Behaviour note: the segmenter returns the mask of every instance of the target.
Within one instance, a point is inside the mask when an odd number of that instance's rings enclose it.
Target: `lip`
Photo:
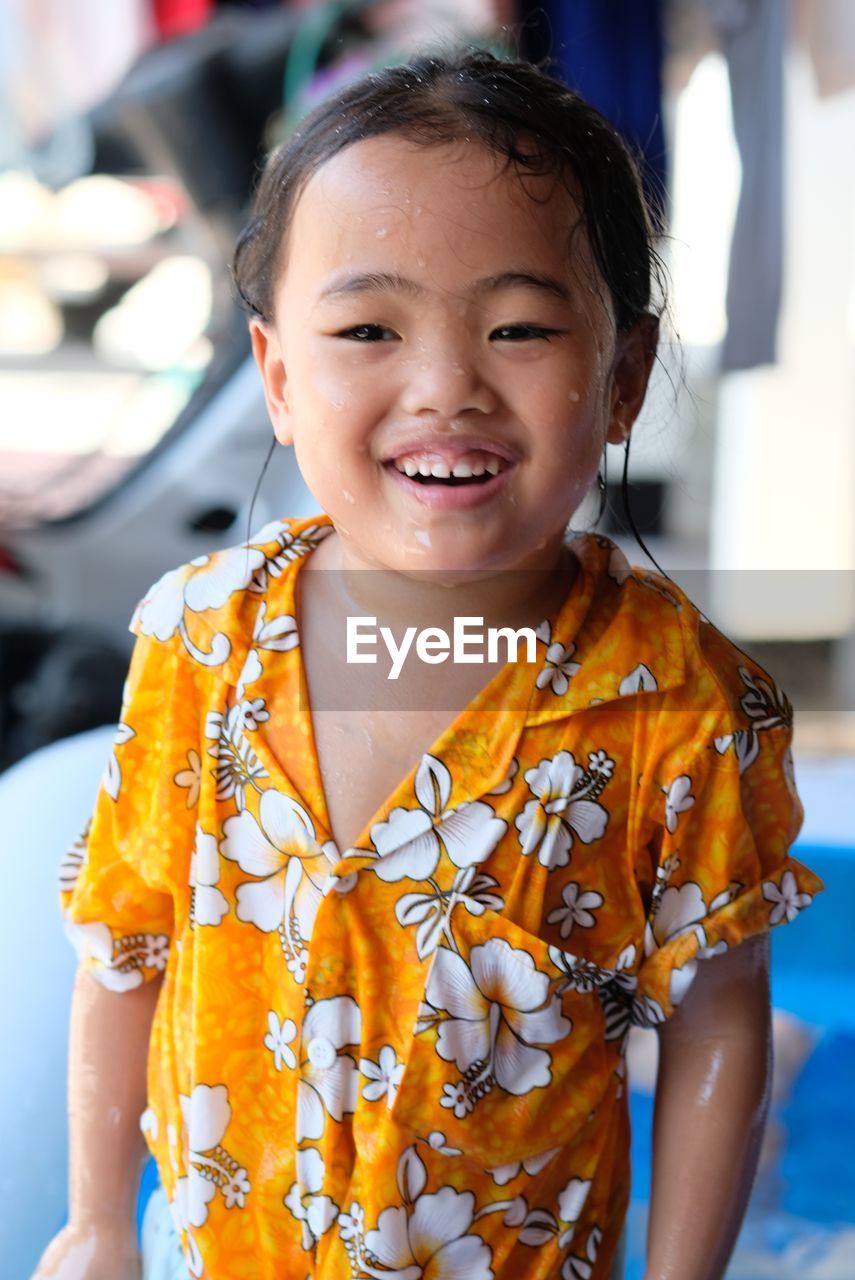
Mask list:
[[[400,472],[390,460],[382,469],[409,495],[423,507],[440,511],[456,511],[474,508],[491,502],[504,487],[515,468],[513,463],[495,476],[478,484],[452,486],[440,484],[432,485],[422,484]]]
[[[396,460],[409,455],[417,455],[431,462],[444,462],[451,468],[462,458],[476,450],[492,454],[512,465],[519,460],[515,451],[508,445],[491,440],[485,437],[475,437],[471,436],[439,439],[413,436],[403,440],[382,458],[383,465],[387,466]]]

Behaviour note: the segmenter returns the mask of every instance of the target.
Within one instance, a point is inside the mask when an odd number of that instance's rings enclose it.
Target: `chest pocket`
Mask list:
[[[423,1138],[440,1131],[447,1145],[483,1169],[491,1169],[570,1144],[581,1133],[606,1091],[615,1085],[621,1033],[614,1033],[615,973],[553,947],[499,915],[459,896],[452,898],[444,944],[433,954],[405,1068],[391,1117]]]

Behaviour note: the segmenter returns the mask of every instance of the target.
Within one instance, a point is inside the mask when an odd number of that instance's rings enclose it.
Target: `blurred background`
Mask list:
[[[428,45],[463,38],[541,61],[604,110],[637,150],[660,215],[671,288],[658,369],[629,453],[631,515],[650,551],[716,624],[769,669],[794,702],[796,777],[807,815],[795,853],[824,878],[828,889],[798,925],[773,937],[776,1068],[774,1106],[749,1213],[728,1274],[734,1280],[835,1280],[855,1276],[855,1101],[855,987],[848,905],[855,893],[855,360],[855,4],[847,0],[358,0],[338,3],[183,0],[4,0],[0,17],[0,829],[18,925],[4,931],[0,976],[8,1045],[1,1073],[0,1251],[9,1280],[23,1280],[65,1215],[65,1046],[74,954],[61,935],[55,898],[56,864],[90,810],[116,718],[131,642],[126,623],[143,591],[168,568],[245,538],[251,500],[272,437],[243,319],[233,301],[228,266],[259,164],[308,108],[341,82]],[[640,1032],[631,1046],[634,1178],[625,1280],[642,1276],[656,1035]],[[262,481],[251,523],[316,511],[289,451],[278,449]],[[622,448],[609,445],[608,504],[598,527],[645,564],[621,502]],[[597,505],[577,512],[574,527],[590,527]],[[52,812],[39,800],[51,777]]]

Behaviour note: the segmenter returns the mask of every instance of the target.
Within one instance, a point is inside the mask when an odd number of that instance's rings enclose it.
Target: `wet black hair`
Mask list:
[[[528,62],[501,59],[479,48],[448,55],[428,53],[364,76],[321,102],[269,158],[256,189],[249,221],[238,239],[231,269],[239,301],[249,314],[269,323],[273,318],[273,296],[288,230],[300,192],[322,164],[355,142],[396,132],[425,147],[469,139],[485,146],[521,174],[551,175],[563,181],[577,202],[598,271],[610,294],[618,333],[628,330],[646,313],[661,311],[664,298],[664,271],[655,247],[655,233],[636,162],[623,139],[602,114],[566,86]]]
[[[406,62],[369,73],[322,101],[268,158],[256,188],[248,222],[238,238],[232,264],[232,278],[241,305],[248,315],[269,323],[274,319],[274,294],[290,224],[299,196],[309,179],[328,160],[357,141],[395,133],[426,147],[465,140],[477,141],[520,174],[550,175],[562,182],[575,200],[601,280],[609,292],[618,333],[626,332],[648,314],[661,315],[666,299],[666,271],[656,248],[656,228],[662,212],[649,210],[638,163],[623,138],[598,110],[545,71],[526,61],[500,58],[478,47],[447,54],[425,53]],[[638,545],[667,578],[645,545],[631,515],[628,488],[629,436],[625,443],[622,491],[624,511]],[[605,476],[600,483],[599,523],[606,506]],[[267,463],[252,498],[255,503]]]

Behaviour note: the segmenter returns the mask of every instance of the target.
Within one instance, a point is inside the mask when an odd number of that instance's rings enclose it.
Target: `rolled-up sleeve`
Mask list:
[[[63,858],[60,871],[60,904],[64,927],[79,956],[80,964],[110,990],[129,990],[165,972],[177,910],[187,892],[197,813],[200,763],[199,716],[193,665],[171,644],[141,635],[136,642],[125,687],[121,718],[90,819],[83,834]]]
[[[795,787],[791,749],[792,726],[782,723],[769,728],[722,731],[700,745],[690,762],[665,779],[655,802],[655,876],[645,928],[644,954],[638,973],[636,1022],[653,1026],[671,1016],[693,980],[698,963],[737,945],[743,940],[794,920],[825,886],[817,876],[789,853],[805,815]]]

